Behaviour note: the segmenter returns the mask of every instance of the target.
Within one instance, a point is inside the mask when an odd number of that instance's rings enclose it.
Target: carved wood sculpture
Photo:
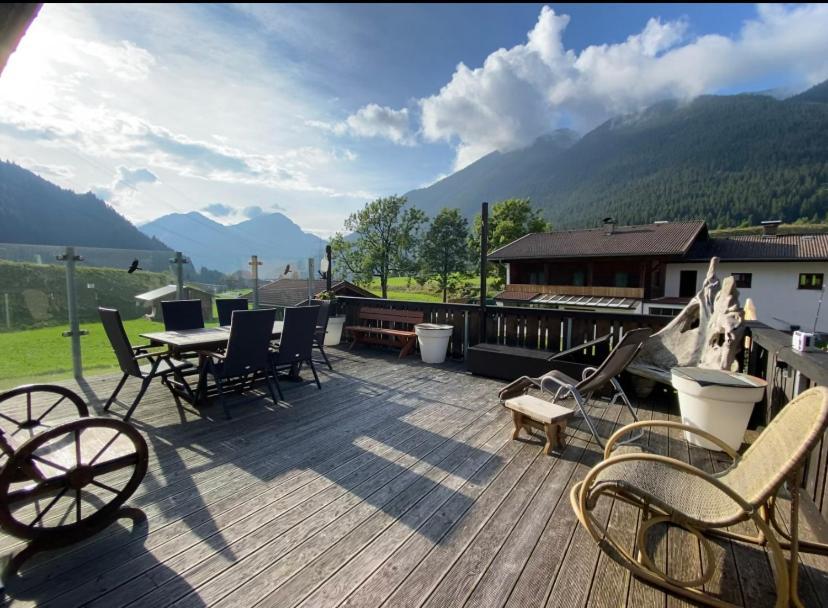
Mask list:
[[[687,305],[668,325],[648,339],[637,357],[627,370],[635,376],[635,389],[639,397],[647,397],[652,391],[656,382],[670,384],[671,378],[670,369],[679,366],[698,366],[703,368],[729,370],[733,368],[735,356],[740,348],[745,314],[739,303],[739,294],[732,276],[720,281],[716,275],[719,259],[715,257],[710,260],[709,268],[701,289]]]

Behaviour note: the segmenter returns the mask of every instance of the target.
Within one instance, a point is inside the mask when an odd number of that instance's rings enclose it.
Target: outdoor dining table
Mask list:
[[[193,329],[172,331],[148,332],[139,335],[148,340],[154,346],[162,345],[167,346],[169,354],[174,357],[190,352],[209,351],[226,346],[230,335],[230,326],[219,326]],[[200,354],[198,367],[199,375],[198,385],[193,393],[192,403],[198,404],[206,389],[204,376],[203,372],[206,356]],[[174,388],[179,395],[189,401],[191,392],[184,387],[177,386],[176,381],[168,379],[167,382]],[[275,321],[273,325],[272,338],[277,339],[281,337],[283,326],[283,321]]]

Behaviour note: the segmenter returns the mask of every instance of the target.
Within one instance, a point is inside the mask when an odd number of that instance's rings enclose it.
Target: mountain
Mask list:
[[[547,218],[558,228],[597,225],[603,217],[611,216],[622,223],[644,223],[662,219],[705,219],[712,227],[754,223],[768,218],[792,221],[805,217],[820,222],[828,217],[828,102],[828,83],[824,83],[784,101],[765,95],[701,96],[689,102],[665,101],[637,114],[612,118],[570,145],[571,134],[555,146],[546,137],[523,149],[503,154],[493,153],[429,187],[406,194],[411,202],[431,215],[444,206],[460,208],[468,217],[478,212],[481,201],[496,201],[511,197],[528,197],[543,210]]]
[[[168,214],[139,227],[145,234],[163,240],[186,254],[197,268],[204,266],[229,273],[240,270],[249,271],[250,256],[255,254],[263,264],[259,274],[268,277],[278,277],[287,263],[302,269],[306,268],[308,256],[320,259],[325,246],[325,241],[313,235],[303,232],[299,226],[280,213],[264,214],[238,224],[227,226],[216,222],[197,212],[183,214]]]
[[[48,245],[65,245],[143,250],[170,250],[163,242],[145,235],[111,207],[90,193],[80,194],[62,188],[13,163],[0,161],[0,242]]]
[[[559,130],[537,139],[531,146],[506,153],[493,152],[453,174],[428,187],[409,192],[405,195],[412,204],[426,211],[432,216],[444,207],[458,207],[468,216],[479,210],[482,201],[494,201],[517,197],[528,197],[535,199],[541,192],[536,189],[537,176],[542,175],[561,155],[578,141],[577,133],[569,130]]]

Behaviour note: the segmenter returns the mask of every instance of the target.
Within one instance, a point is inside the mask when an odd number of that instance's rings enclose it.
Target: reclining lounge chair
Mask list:
[[[615,404],[620,398],[636,422],[638,419],[632,406],[616,377],[623,372],[639,351],[643,343],[651,335],[651,328],[642,328],[627,332],[598,368],[586,368],[583,373],[583,379],[579,381],[555,369],[538,378],[522,377],[507,385],[499,394],[500,401],[507,407],[537,422],[546,423],[544,412],[552,410],[561,400],[571,396],[597,442],[603,447],[604,443],[595,425],[585,409],[593,393],[602,389],[607,385],[611,385],[614,391],[610,404]],[[555,390],[552,403],[524,394],[531,388],[537,388],[542,392]],[[622,441],[628,443],[636,440],[641,436],[640,432]],[[520,417],[516,416],[515,421],[517,434]],[[551,437],[547,445],[547,454],[552,441]],[[557,407],[556,412],[563,408]]]

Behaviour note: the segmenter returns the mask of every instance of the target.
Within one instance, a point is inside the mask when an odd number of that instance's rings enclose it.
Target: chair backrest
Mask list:
[[[637,354],[646,340],[653,333],[651,328],[641,328],[626,332],[624,336],[592,375],[581,381],[576,387],[582,394],[597,390],[609,383],[611,379],[623,372]]]
[[[236,310],[248,310],[248,300],[245,298],[225,298],[215,300],[219,321],[219,325],[223,326],[227,326],[231,324],[232,312]]]
[[[800,467],[821,438],[828,427],[828,387],[813,387],[790,401],[771,421],[735,464],[721,475],[721,481],[733,489],[748,502],[754,505],[763,504],[791,472],[795,471]]]
[[[413,325],[424,322],[424,312],[420,311],[389,309],[369,307],[361,307],[358,314],[360,321],[374,321],[376,326],[382,327],[387,323],[390,328],[407,330],[413,329]]]
[[[201,300],[197,299],[185,300],[162,301],[161,304],[164,323],[166,331],[174,331],[203,328],[204,323]]]
[[[312,300],[311,305],[319,307],[319,310],[316,322],[315,338],[321,343],[324,339],[328,323],[331,303],[329,300]]]
[[[106,334],[117,358],[121,371],[126,374],[137,377],[141,377],[140,367],[135,360],[133,351],[131,345],[127,336],[118,310],[99,307],[98,311]]]
[[[300,307],[285,307],[284,324],[279,345],[279,351],[275,361],[278,365],[310,360],[312,356],[313,342],[319,310],[318,306],[304,306]]]
[[[269,365],[269,347],[272,335],[276,309],[262,309],[260,310],[237,310],[232,312],[231,319],[231,326],[223,368],[224,376],[236,376],[263,369],[267,369]]]

